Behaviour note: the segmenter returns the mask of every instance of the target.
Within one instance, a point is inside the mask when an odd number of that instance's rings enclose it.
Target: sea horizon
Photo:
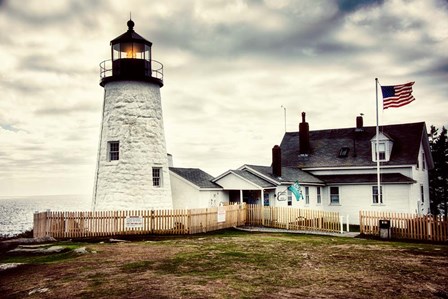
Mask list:
[[[33,226],[33,216],[35,212],[40,212],[49,210],[54,211],[89,211],[91,208],[91,195],[83,194],[60,194],[58,195],[35,195],[13,196],[0,196],[0,236],[13,236],[31,230]]]

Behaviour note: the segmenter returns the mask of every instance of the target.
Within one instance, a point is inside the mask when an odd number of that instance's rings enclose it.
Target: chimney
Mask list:
[[[174,166],[173,163],[173,158],[172,154],[168,153],[167,152],[168,163],[168,167],[172,167]]]
[[[276,177],[281,177],[282,173],[281,167],[282,169],[281,156],[281,150],[280,146],[276,145],[272,148],[272,174]]]
[[[360,114],[362,115],[356,117],[356,127],[355,131],[358,132],[364,131],[363,130],[363,114]]]
[[[309,124],[305,121],[305,117],[306,113],[302,111],[302,121],[299,125],[299,140],[300,144],[299,153],[302,155],[308,155],[310,151],[309,131]]]

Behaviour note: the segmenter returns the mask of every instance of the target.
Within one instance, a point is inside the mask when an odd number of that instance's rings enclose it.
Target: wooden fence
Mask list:
[[[379,224],[379,220],[390,220],[390,230],[391,238],[403,239],[426,240],[441,242],[448,242],[448,223],[446,218],[442,216],[421,215],[400,213],[386,212],[372,212],[360,211],[360,233],[366,235],[379,235],[380,231]]]
[[[341,232],[341,225],[339,213],[335,212],[327,212],[314,210],[293,208],[289,207],[268,207],[260,205],[247,205],[247,214],[246,225],[261,226],[291,230],[315,231],[320,232]]]
[[[51,211],[35,213],[34,218],[33,237],[39,237],[50,236],[56,238],[73,238],[137,234],[195,234],[242,225],[246,223],[246,209],[245,205],[230,205],[226,206],[205,209],[171,210],[106,211],[86,212],[55,212]]]

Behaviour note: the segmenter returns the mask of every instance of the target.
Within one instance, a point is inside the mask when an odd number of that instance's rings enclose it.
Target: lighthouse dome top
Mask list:
[[[135,23],[131,20],[127,21],[128,30],[110,42],[111,48],[111,59],[103,61],[100,65],[100,76],[101,78],[100,85],[104,87],[108,82],[125,80],[138,81],[142,81],[150,83],[154,83],[163,87],[163,65],[152,58],[152,43],[134,31]]]
[[[135,23],[131,20],[130,19],[127,23],[128,28],[127,32],[126,32],[112,40],[110,43],[111,45],[119,43],[128,42],[139,42],[145,44],[152,47],[152,43],[137,33],[133,30]]]

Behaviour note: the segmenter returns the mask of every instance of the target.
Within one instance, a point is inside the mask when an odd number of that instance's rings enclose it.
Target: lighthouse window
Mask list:
[[[110,141],[112,142],[108,142],[108,157],[109,161],[114,161],[119,160],[119,142],[117,141]]]
[[[153,186],[156,187],[161,187],[162,185],[162,175],[161,168],[155,167],[152,170],[152,174]]]

